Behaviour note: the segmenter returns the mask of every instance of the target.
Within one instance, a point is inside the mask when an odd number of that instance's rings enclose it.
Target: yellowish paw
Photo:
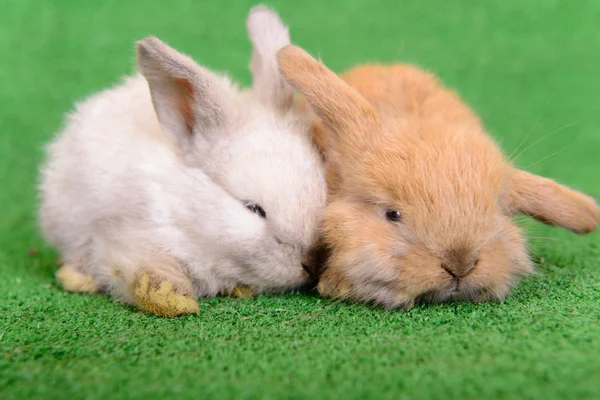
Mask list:
[[[93,277],[83,273],[73,266],[69,264],[65,264],[56,272],[56,277],[61,286],[66,290],[72,292],[90,293],[90,294],[98,292],[98,288],[94,281]]]
[[[244,298],[248,298],[253,296],[253,291],[250,287],[243,285],[239,285],[230,291],[229,296],[233,297]]]
[[[348,283],[342,282],[335,286],[328,284],[325,280],[321,280],[317,286],[317,290],[321,295],[333,297],[344,297],[350,293],[351,289]]]
[[[136,282],[134,290],[134,297],[139,307],[144,310],[162,316],[169,317],[173,317],[186,314],[196,313],[200,310],[195,299],[190,296],[182,295],[176,292],[172,283],[163,279],[157,284],[151,283],[151,277],[147,274],[142,274]]]

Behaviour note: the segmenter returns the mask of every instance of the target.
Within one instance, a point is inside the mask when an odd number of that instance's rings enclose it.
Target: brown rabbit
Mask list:
[[[532,272],[532,263],[527,253],[525,239],[511,217],[515,214],[526,214],[546,223],[561,226],[580,234],[592,232],[598,224],[599,210],[594,199],[550,180],[519,170],[512,166],[492,138],[487,135],[479,119],[454,92],[447,89],[431,74],[412,66],[398,64],[391,66],[369,65],[355,68],[340,78],[300,48],[288,45],[278,53],[280,69],[287,81],[303,94],[319,117],[315,127],[315,138],[323,152],[328,165],[329,203],[324,217],[323,234],[331,253],[318,287],[321,294],[337,297],[376,302],[389,308],[410,307],[416,302],[471,301],[503,300],[518,277]]]

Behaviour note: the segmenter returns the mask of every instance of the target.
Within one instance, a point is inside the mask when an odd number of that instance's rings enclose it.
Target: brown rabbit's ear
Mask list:
[[[584,194],[557,183],[552,180],[523,171],[515,170],[511,183],[510,200],[511,211],[516,214],[522,214],[530,216],[542,222],[563,227],[579,234],[589,233],[597,228],[600,216],[600,211],[598,205],[594,199]]]
[[[280,50],[278,54],[279,68],[285,79],[296,89],[303,94],[326,126],[341,139],[345,138],[352,140],[360,139],[361,135],[368,133],[368,128],[372,122],[378,119],[376,112],[369,102],[357,91],[346,83],[334,73],[303,50],[293,45],[289,45]]]

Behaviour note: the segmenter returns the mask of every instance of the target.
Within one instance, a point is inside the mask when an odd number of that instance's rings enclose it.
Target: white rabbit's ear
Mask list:
[[[232,109],[232,96],[217,75],[195,63],[191,58],[176,51],[155,37],[148,37],[137,42],[137,57],[138,69],[146,79],[150,89],[152,100],[158,119],[165,133],[172,136],[183,151],[188,150],[196,135],[204,135],[206,140],[210,140],[210,135],[218,132],[227,123],[228,115]]]
[[[279,71],[277,59],[277,51],[290,43],[290,36],[287,28],[275,12],[263,6],[258,6],[251,9],[247,21],[247,30],[253,46],[253,53],[250,67],[253,75],[253,89],[260,101],[282,110],[289,108],[293,104],[294,90],[283,78]]]

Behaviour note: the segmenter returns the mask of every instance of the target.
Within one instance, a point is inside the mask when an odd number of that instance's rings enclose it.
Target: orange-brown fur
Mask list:
[[[319,285],[322,294],[380,303],[387,307],[410,307],[415,301],[486,300],[503,299],[517,278],[533,271],[522,234],[510,217],[515,213],[527,214],[547,223],[563,226],[578,233],[591,232],[598,224],[598,205],[590,197],[549,180],[515,169],[507,160],[497,145],[485,132],[480,120],[455,93],[447,89],[431,74],[412,66],[398,64],[393,66],[369,65],[354,68],[340,78],[299,48],[290,45],[279,52],[280,69],[290,84],[303,94],[318,116],[315,126],[315,140],[325,156],[328,168],[329,202],[324,218],[323,233],[331,254]],[[399,210],[402,216],[399,223],[386,219],[386,210]]]

